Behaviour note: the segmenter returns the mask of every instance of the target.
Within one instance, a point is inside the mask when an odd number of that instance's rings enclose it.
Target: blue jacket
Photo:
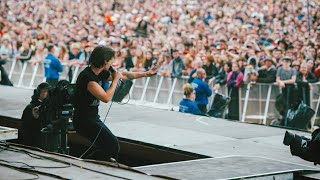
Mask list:
[[[185,98],[181,100],[179,106],[179,112],[187,113],[196,114],[201,114],[201,112],[198,108],[196,104],[192,100],[188,99],[185,99]]]
[[[44,65],[45,73],[45,77],[48,79],[59,79],[59,72],[62,72],[63,69],[61,64],[59,60],[54,55],[50,54],[48,54],[44,59],[43,63]]]
[[[192,83],[192,85],[195,89],[196,93],[196,97],[195,102],[197,104],[202,104],[207,105],[208,103],[208,96],[209,98],[212,94],[212,90],[209,88],[208,84],[201,79],[199,78],[195,78]]]

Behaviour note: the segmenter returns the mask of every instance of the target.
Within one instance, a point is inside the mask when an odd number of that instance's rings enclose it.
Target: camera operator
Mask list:
[[[22,121],[22,143],[26,145],[39,147],[40,145],[40,138],[41,122],[39,116],[39,108],[44,99],[47,98],[48,94],[48,90],[50,87],[49,83],[44,82],[46,83],[41,83],[34,92],[34,93],[31,98],[32,99],[29,105],[24,109],[23,114],[21,119]]]
[[[91,141],[105,153],[105,157],[108,161],[111,158],[117,159],[119,151],[119,145],[118,140],[101,120],[98,114],[98,107],[101,101],[106,103],[112,100],[119,79],[133,79],[155,75],[157,70],[156,65],[146,72],[123,72],[121,73],[114,70],[111,66],[114,58],[115,52],[112,48],[105,46],[97,46],[92,53],[89,60],[89,66],[84,69],[79,75],[76,82],[75,99],[75,109],[73,123],[76,130],[80,135],[86,137]],[[107,79],[113,82],[106,91],[103,88],[103,82]]]

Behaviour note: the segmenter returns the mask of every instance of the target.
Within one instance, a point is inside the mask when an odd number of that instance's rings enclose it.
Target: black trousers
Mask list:
[[[207,113],[207,105],[205,104],[199,104],[197,105],[199,109],[202,113]]]
[[[1,74],[0,83],[2,85],[13,86],[12,82],[9,80],[7,73],[3,67],[2,66],[1,64],[0,66],[0,70]]]
[[[117,138],[99,118],[98,118],[94,121],[90,121],[86,122],[80,121],[74,121],[74,125],[76,130],[81,136],[85,137],[91,141],[92,143],[95,140],[101,128],[101,131],[95,143],[95,146],[101,150],[103,152],[105,160],[109,160],[111,158],[118,159],[119,150],[120,150],[119,142]]]
[[[228,94],[230,94],[231,99],[229,103],[228,110],[228,119],[235,120],[239,120],[239,88],[235,88],[235,87],[232,88],[228,87]],[[231,95],[230,93],[231,90]]]

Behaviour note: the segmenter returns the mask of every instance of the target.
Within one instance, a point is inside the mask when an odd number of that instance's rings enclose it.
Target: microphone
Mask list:
[[[111,65],[108,70],[112,73],[117,72]],[[120,83],[124,84],[122,83],[124,83],[122,79],[121,78],[119,79]]]
[[[112,66],[110,66],[109,69],[110,72],[112,73],[116,72]]]

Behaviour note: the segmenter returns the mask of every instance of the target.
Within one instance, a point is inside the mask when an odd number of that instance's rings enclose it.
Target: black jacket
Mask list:
[[[210,79],[218,74],[218,68],[213,64],[211,62],[209,66],[203,65],[203,67],[202,67],[205,71],[207,76],[206,78],[206,82],[209,78]]]
[[[314,83],[318,81],[318,80],[315,75],[311,72],[309,70],[308,75],[306,79],[308,83]],[[305,82],[302,80],[303,75],[302,75],[300,71],[297,75],[296,80],[297,83]]]
[[[216,75],[215,78],[216,84],[225,85],[226,83],[227,78],[227,74],[223,69],[221,70],[220,70],[218,74],[217,73],[217,77]]]
[[[262,83],[272,83],[276,81],[276,72],[277,72],[276,68],[272,67],[271,68],[264,70],[260,70],[258,71],[258,75],[257,82]]]
[[[33,108],[40,105],[40,103],[34,95],[32,98],[32,100],[30,103],[24,110],[21,118],[22,122],[22,131],[18,133],[23,136],[19,136],[19,140],[22,140],[23,144],[31,146],[34,146],[39,147],[40,145],[40,138],[41,132],[40,134],[41,126],[41,122],[39,118],[37,119],[33,116],[32,111]]]

